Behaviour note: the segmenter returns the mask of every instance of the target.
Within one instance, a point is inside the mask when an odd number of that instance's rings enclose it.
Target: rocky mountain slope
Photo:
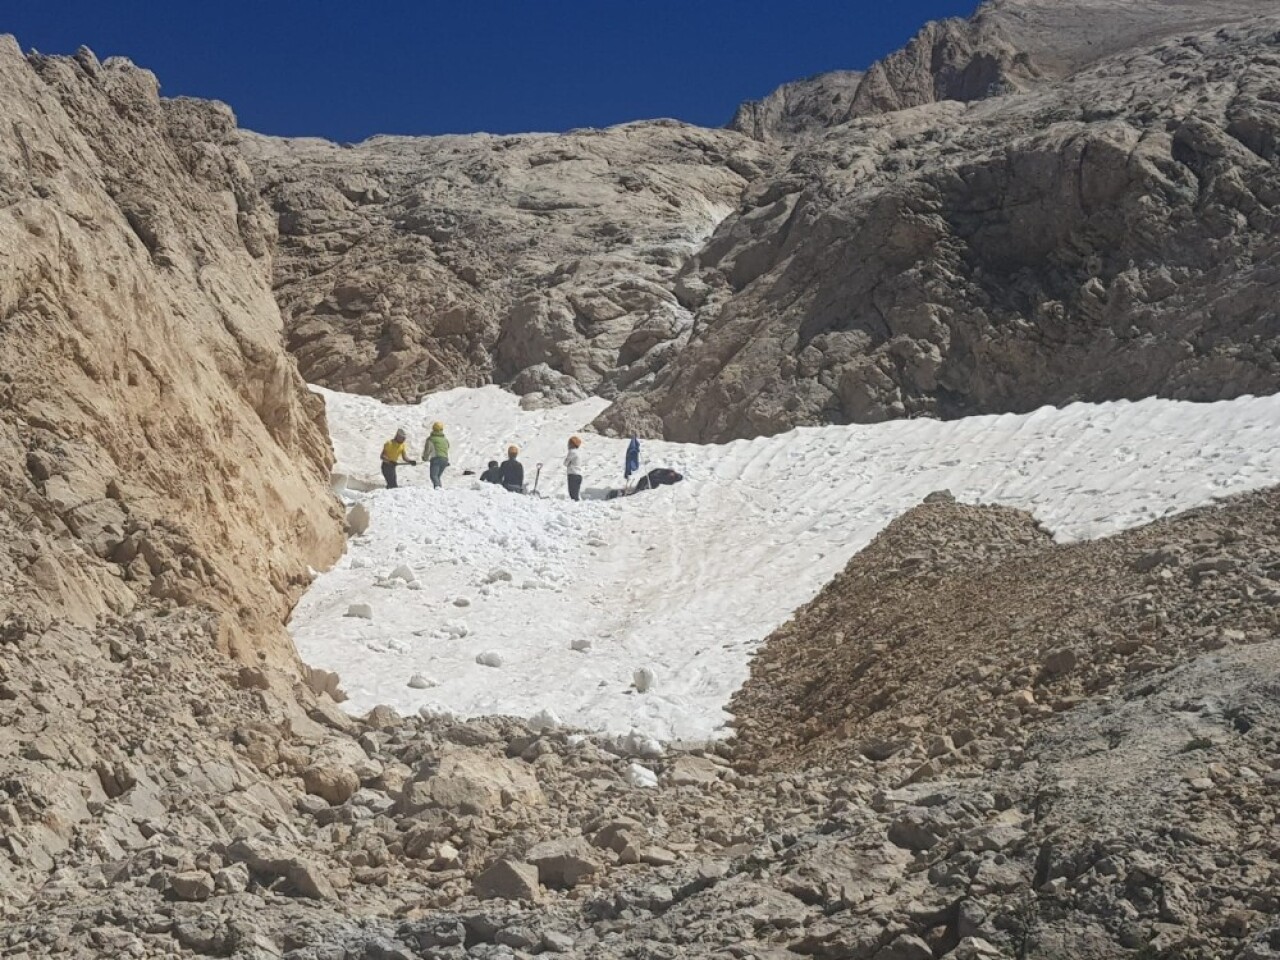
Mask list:
[[[29,623],[65,618],[83,624],[151,602],[212,605],[225,613],[221,643],[247,656],[292,657],[282,624],[312,565],[321,566],[336,556],[342,542],[335,502],[327,488],[329,452],[322,406],[308,393],[281,344],[280,317],[268,287],[275,220],[260,200],[246,162],[234,147],[235,119],[221,104],[159,98],[155,77],[121,60],[100,63],[86,50],[74,58],[24,57],[12,37],[0,41],[0,206],[0,507],[6,548],[0,552],[0,622]]]
[[[1275,17],[1263,16],[1238,25],[1116,55],[1066,78],[967,106],[949,101],[855,120],[800,143],[783,175],[754,184],[743,205],[687,264],[678,277],[696,321],[689,344],[648,389],[610,411],[603,424],[618,431],[635,425],[680,440],[717,440],[781,431],[795,424],[1022,411],[1046,404],[1158,395],[1199,401],[1277,389],[1280,324],[1271,306],[1275,287],[1274,205],[1278,183],[1273,144],[1280,120],[1273,98],[1280,86]]]
[[[642,384],[687,340],[692,318],[673,293],[673,275],[738,203],[746,184],[773,163],[771,149],[735,134],[665,121],[555,135],[376,138],[350,147],[317,140],[282,140],[245,134],[240,140],[281,225],[275,289],[286,319],[288,344],[308,381],[343,390],[412,402],[431,389],[513,380],[520,393],[540,392],[565,400]]]
[[[930,23],[908,46],[864,71],[829,74],[791,84],[741,110],[728,131],[709,131],[661,122],[555,136],[380,138],[352,147],[244,136],[261,184],[283,225],[276,289],[305,375],[327,385],[405,400],[439,387],[496,380],[551,401],[593,392],[623,399],[598,426],[683,440],[728,440],[805,424],[1027,410],[1046,403],[1160,395],[1203,400],[1277,388],[1273,229],[1277,13],[1266,0],[1153,3],[1142,0],[1094,0],[1084,9],[1026,0],[983,4],[972,19]]]

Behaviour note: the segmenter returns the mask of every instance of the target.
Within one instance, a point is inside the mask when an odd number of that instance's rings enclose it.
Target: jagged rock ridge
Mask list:
[[[797,146],[783,175],[754,184],[740,212],[722,225],[677,277],[696,322],[689,344],[646,391],[625,398],[601,420],[607,429],[642,429],[680,440],[719,440],[775,432],[800,424],[1023,411],[1045,404],[1160,396],[1203,401],[1274,391],[1280,384],[1280,321],[1275,313],[1277,168],[1274,164],[1280,82],[1276,17],[1268,16],[1109,57],[1065,79],[973,104],[942,102],[848,122]]]

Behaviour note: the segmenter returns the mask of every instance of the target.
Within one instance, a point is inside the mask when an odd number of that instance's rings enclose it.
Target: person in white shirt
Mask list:
[[[583,445],[581,438],[575,435],[568,440],[568,452],[564,461],[568,478],[568,490],[570,498],[575,501],[579,501],[582,482],[582,475],[579,448]]]

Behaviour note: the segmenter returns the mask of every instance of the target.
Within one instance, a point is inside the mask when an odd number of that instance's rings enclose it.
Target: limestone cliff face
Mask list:
[[[672,278],[715,227],[735,210],[748,183],[773,163],[773,149],[736,133],[658,121],[557,135],[412,137],[378,137],[349,148],[320,140],[283,140],[244,134],[241,142],[279,219],[280,237],[275,286],[288,326],[288,343],[308,381],[400,401],[415,401],[428,390],[493,382],[510,383],[523,394],[568,400],[642,385],[676,353],[689,334],[690,316],[672,292]]]
[[[156,78],[122,59],[101,63],[87,50],[72,58],[24,57],[13,37],[0,38],[0,336],[0,508],[7,550],[0,552],[0,616],[64,616],[85,623],[106,612],[125,612],[143,598],[210,605],[226,612],[224,643],[245,657],[259,650],[285,660],[291,655],[280,626],[311,565],[322,566],[341,550],[339,516],[326,484],[330,458],[321,403],[308,394],[282,344],[280,316],[269,287],[275,219],[260,200],[248,166],[233,145],[235,118],[220,104],[159,98]]]
[[[1040,79],[1027,90],[966,104],[944,101],[851,120],[795,145],[786,173],[753,186],[740,212],[725,221],[676,279],[696,322],[688,344],[645,393],[623,398],[600,422],[607,430],[639,429],[681,440],[721,440],[781,431],[798,424],[1023,411],[1042,405],[1151,396],[1207,400],[1280,390],[1280,315],[1277,310],[1280,113],[1280,19],[1272,13],[1114,54],[1058,80]]]

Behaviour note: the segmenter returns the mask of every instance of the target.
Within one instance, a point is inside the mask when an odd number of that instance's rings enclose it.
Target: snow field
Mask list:
[[[568,501],[562,460],[568,435],[581,433],[586,494],[620,484],[626,441],[588,435],[582,429],[607,403],[596,399],[550,411],[524,412],[513,395],[491,387],[442,393],[410,408],[324,391],[339,470],[352,478],[344,498],[368,505],[373,521],[334,568],[317,579],[294,613],[292,631],[304,660],[338,672],[356,713],[383,702],[401,710],[520,715],[604,732],[683,741],[704,740],[722,734],[727,700],[746,678],[755,645],[811,597],[891,520],[935,490],[949,488],[961,501],[1006,504],[1031,510],[1063,540],[1102,536],[1231,494],[1280,482],[1280,397],[1199,405],[1155,400],[1039,410],[1030,414],[801,429],[779,436],[712,446],[643,442],[645,467],[668,466],[685,473],[685,483],[619,500]],[[406,428],[416,457],[434,419],[443,419],[453,449],[443,491],[432,491],[424,468],[401,467],[401,489],[357,491],[378,479],[378,451],[398,426]],[[509,441],[521,444],[528,482],[541,459],[543,498],[515,496],[460,474],[502,457]],[[344,615],[353,604],[369,604],[371,619]]]

